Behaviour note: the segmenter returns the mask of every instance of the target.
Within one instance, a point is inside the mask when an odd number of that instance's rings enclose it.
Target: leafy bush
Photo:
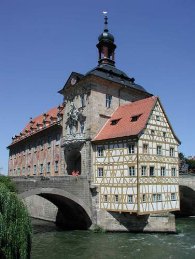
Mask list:
[[[8,187],[0,181],[0,258],[13,259],[25,259],[30,258],[31,236],[32,232],[30,220],[26,208],[20,199],[19,201],[16,193],[10,191],[10,189],[13,190],[8,180]]]

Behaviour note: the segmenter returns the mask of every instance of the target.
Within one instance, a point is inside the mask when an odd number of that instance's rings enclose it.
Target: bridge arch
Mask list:
[[[58,212],[56,218],[56,225],[60,226],[61,228],[69,230],[74,229],[87,229],[91,226],[92,222],[91,219],[91,211],[89,207],[78,197],[64,190],[56,188],[36,188],[19,194],[20,198],[24,199],[31,196],[36,195],[40,196],[46,199],[51,202],[58,208]]]
[[[195,191],[193,187],[193,186],[180,185],[179,187],[180,191],[180,211],[176,212],[176,215],[179,216],[195,216]]]

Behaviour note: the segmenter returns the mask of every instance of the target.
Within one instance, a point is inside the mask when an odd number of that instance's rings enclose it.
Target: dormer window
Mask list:
[[[131,122],[134,122],[138,120],[141,115],[140,113],[139,115],[135,115],[131,117]]]
[[[116,125],[119,121],[121,119],[116,119],[112,120],[110,125]]]

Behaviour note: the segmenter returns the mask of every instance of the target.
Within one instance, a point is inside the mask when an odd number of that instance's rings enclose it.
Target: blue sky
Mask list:
[[[180,149],[186,156],[195,154],[195,147],[194,143],[195,135],[194,105],[195,93],[195,0],[125,0],[121,1],[107,0],[80,0],[35,0],[31,1],[21,0],[0,0],[0,6],[0,110],[1,123],[0,132],[0,167],[4,167],[2,172],[7,173],[8,152],[5,147],[11,143],[11,137],[21,131],[30,118],[36,116],[61,103],[63,97],[56,92],[62,87],[72,71],[85,73],[97,65],[98,56],[96,47],[98,35],[103,31],[103,19],[102,10],[108,10],[109,28],[114,35],[117,46],[116,53],[116,66],[125,72],[131,77],[135,77],[137,83],[142,85],[147,91],[159,96],[175,131],[182,143]]]

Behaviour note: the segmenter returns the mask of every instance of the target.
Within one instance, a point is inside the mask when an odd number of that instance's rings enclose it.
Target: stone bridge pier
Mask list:
[[[73,177],[74,176],[67,176],[60,177],[52,177],[48,178],[44,177],[40,178],[16,178],[13,179],[19,192],[19,196],[24,200],[26,204],[31,216],[37,218],[56,222],[56,224],[62,228],[69,230],[74,229],[87,229],[91,226],[93,221],[92,217],[91,204],[91,196],[90,192],[89,183],[86,176]]]

